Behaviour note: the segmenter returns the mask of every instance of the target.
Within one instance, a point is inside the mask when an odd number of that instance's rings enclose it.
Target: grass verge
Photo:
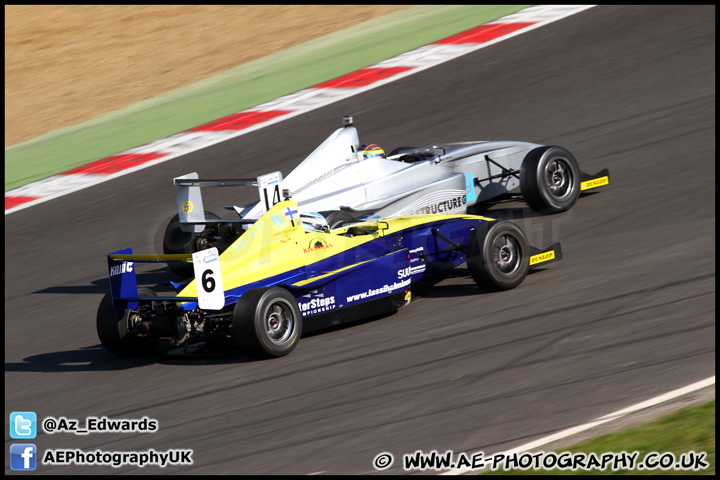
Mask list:
[[[590,460],[587,456],[593,453],[598,460],[602,461],[603,454],[626,452],[628,456],[638,452],[634,464],[636,468],[618,468],[613,470],[612,461],[606,462],[606,468],[578,469],[519,469],[488,471],[483,473],[487,475],[668,475],[715,475],[715,399],[707,403],[684,408],[648,424],[601,436],[556,452],[558,458],[566,452],[586,454],[585,461]],[[691,460],[700,460],[707,464],[707,468],[694,470],[675,467],[684,460],[691,464]],[[670,468],[637,468],[641,463],[650,467],[661,462],[668,462],[674,465]]]

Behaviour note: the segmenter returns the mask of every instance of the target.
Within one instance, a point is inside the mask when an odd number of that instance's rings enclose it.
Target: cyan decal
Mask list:
[[[472,173],[465,173],[465,182],[466,198],[466,202],[471,202],[476,200],[476,194],[474,186],[474,178]]]

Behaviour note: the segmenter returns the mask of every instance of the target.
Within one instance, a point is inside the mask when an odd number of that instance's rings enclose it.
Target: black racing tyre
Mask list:
[[[537,148],[531,151],[523,161],[520,173],[520,187],[522,195],[530,208],[540,213],[555,213],[570,209],[576,202],[580,193],[580,172],[577,162],[571,153],[562,147],[553,146]]]
[[[302,316],[296,300],[289,291],[278,287],[264,287],[250,290],[244,293],[235,305],[233,313],[233,332],[235,340],[243,350],[258,357],[268,358],[285,356],[295,349],[299,341],[302,330]]]
[[[114,308],[111,294],[107,293],[102,299],[97,312],[96,325],[97,333],[102,345],[111,353],[123,357],[148,354],[153,352],[157,349],[158,341],[157,336],[151,333],[144,337],[139,336],[129,333],[135,325],[131,325],[135,320],[130,310],[118,310]],[[141,286],[138,290],[140,297],[157,296],[154,292]]]
[[[169,222],[165,230],[163,240],[163,254],[174,254],[195,253],[197,250],[197,240],[199,236],[207,232],[208,228],[206,225],[205,231],[200,233],[188,232],[182,231],[180,227],[179,214],[175,214]],[[193,276],[194,272],[192,263],[182,262],[168,262],[168,267],[177,275],[186,278]],[[205,219],[220,219],[220,217],[211,212],[205,211]]]
[[[355,222],[358,220],[349,213],[345,211],[339,210],[330,212],[326,217],[330,230],[342,227],[349,223]]]
[[[512,289],[519,285],[525,278],[529,269],[529,246],[525,234],[516,224],[508,221],[495,221],[484,223],[475,228],[471,233],[468,242],[466,263],[473,279],[479,286],[495,291]]]

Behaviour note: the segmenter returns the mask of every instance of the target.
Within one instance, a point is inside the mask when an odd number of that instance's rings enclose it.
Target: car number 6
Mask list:
[[[221,271],[220,267],[219,254],[217,248],[212,248],[193,253],[192,255],[198,299],[198,305],[201,309],[214,310],[221,310],[224,306],[225,302]]]
[[[215,283],[216,285],[215,279],[212,277],[213,271],[209,269],[203,272],[202,276],[202,280],[201,284],[206,292],[211,293],[215,288]]]

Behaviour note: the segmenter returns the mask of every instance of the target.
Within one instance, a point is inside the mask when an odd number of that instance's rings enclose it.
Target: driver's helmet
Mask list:
[[[362,160],[373,158],[385,158],[385,153],[382,148],[375,144],[365,144],[360,147],[360,152]]]
[[[327,221],[325,217],[319,213],[313,212],[304,212],[300,214],[300,221],[306,232],[329,232],[329,226]]]

